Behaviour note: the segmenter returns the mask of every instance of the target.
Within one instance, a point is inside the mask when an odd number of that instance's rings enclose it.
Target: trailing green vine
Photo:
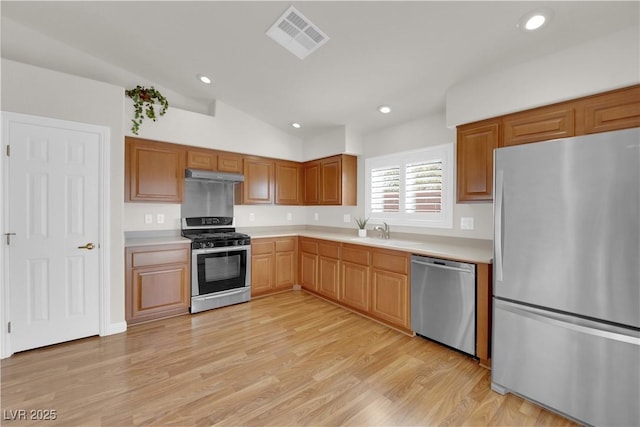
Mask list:
[[[155,103],[160,104],[161,108],[158,115],[163,116],[166,112],[169,105],[167,99],[157,90],[152,86],[148,88],[138,85],[133,89],[125,90],[125,94],[133,100],[135,114],[132,120],[132,132],[136,135],[138,135],[139,128],[145,116],[154,121],[154,123],[157,119],[154,107]]]

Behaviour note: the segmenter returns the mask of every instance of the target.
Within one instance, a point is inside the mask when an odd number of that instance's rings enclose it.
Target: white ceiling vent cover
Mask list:
[[[270,37],[299,58],[303,59],[328,41],[329,37],[313,24],[291,5],[276,21],[270,29],[265,33]]]

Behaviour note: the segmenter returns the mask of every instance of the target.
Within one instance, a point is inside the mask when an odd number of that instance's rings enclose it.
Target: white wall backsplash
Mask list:
[[[640,79],[640,48],[639,27],[627,28],[607,36],[525,63],[502,69],[496,73],[486,74],[460,83],[448,89],[446,104],[446,122],[449,127],[536,107],[563,101],[638,83]]]
[[[260,205],[234,205],[234,216],[237,227],[252,227],[275,226],[298,226],[306,224],[306,211],[307,207],[302,206]],[[290,213],[292,219],[287,219]]]
[[[180,204],[133,203],[125,203],[125,217],[124,230],[128,231],[169,230],[177,230],[181,229],[181,225]],[[147,225],[145,222],[145,215],[151,215],[152,223]],[[164,215],[164,223],[158,223],[158,214]]]

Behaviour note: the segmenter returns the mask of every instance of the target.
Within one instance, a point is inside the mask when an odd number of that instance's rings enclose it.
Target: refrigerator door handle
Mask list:
[[[570,322],[562,320],[561,316],[569,318],[568,316],[548,314],[539,314],[533,309],[529,309],[523,306],[517,307],[513,305],[504,303],[500,301],[495,301],[496,305],[502,310],[509,311],[520,316],[578,332],[591,335],[602,338],[628,343],[633,345],[640,346],[640,336],[634,336],[603,329],[596,326],[595,322],[584,321],[584,325],[577,322]]]
[[[495,230],[495,237],[494,241],[495,253],[495,280],[501,282],[503,279],[503,257],[502,253],[503,249],[503,232],[502,228],[503,206],[503,200],[504,170],[496,170],[495,177],[495,207],[494,205],[495,222],[494,226]]]

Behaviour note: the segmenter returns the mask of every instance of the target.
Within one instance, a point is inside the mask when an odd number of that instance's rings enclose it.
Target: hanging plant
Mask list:
[[[138,135],[139,128],[145,116],[154,121],[154,123],[157,119],[154,104],[160,104],[162,108],[159,112],[159,116],[163,116],[166,112],[169,105],[167,99],[157,90],[152,86],[148,88],[138,85],[133,89],[125,90],[125,94],[133,100],[135,112],[134,118],[132,120],[132,132],[136,135]]]

